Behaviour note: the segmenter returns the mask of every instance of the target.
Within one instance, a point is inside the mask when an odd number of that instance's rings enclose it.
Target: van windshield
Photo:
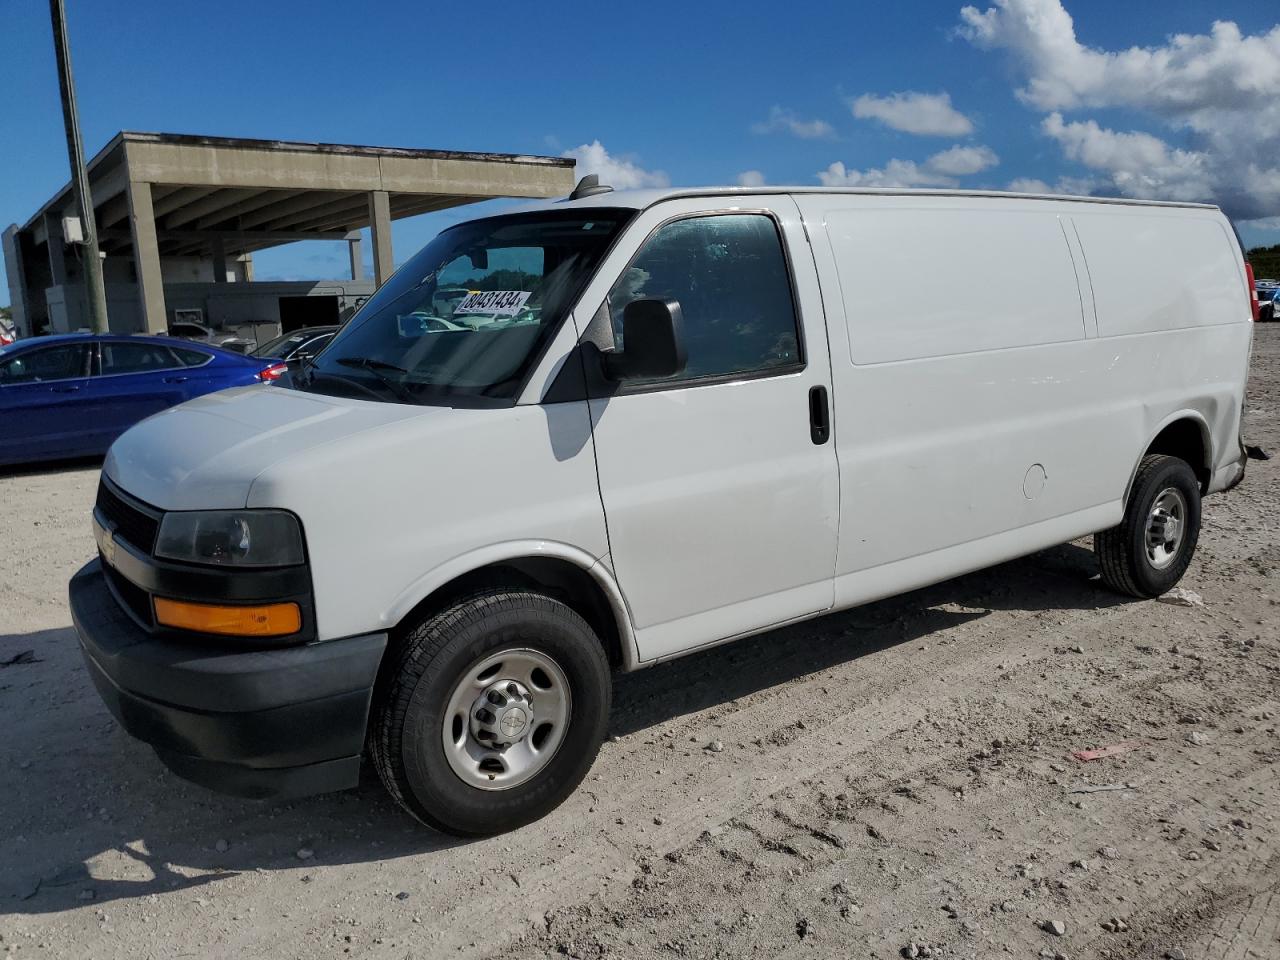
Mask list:
[[[510,215],[465,223],[444,231],[396,272],[342,329],[322,354],[293,380],[297,389],[405,403],[444,403],[463,398],[511,400],[615,236],[635,211],[595,208],[586,214],[579,210]]]

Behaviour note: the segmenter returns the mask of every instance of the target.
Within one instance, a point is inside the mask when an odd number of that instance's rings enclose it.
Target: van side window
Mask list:
[[[802,364],[796,315],[787,267],[775,221],[762,214],[728,214],[695,217],[674,221],[655,231],[611,291],[608,300],[615,345],[622,349],[622,321],[626,306],[637,299],[673,299],[679,302],[683,317],[683,333],[688,359],[686,370],[671,382],[796,368]]]

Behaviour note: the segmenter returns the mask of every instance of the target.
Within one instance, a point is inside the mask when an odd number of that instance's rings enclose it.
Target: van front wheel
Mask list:
[[[371,753],[380,777],[393,799],[420,821],[451,834],[471,836],[503,832],[535,820],[554,809],[577,787],[593,763],[606,728],[611,696],[609,664],[601,643],[587,623],[567,605],[542,594],[515,588],[491,590],[467,597],[424,619],[406,635],[378,688],[370,729]]]
[[[1094,535],[1094,547],[1099,559],[1103,581],[1115,591],[1150,599],[1164,594],[1177,584],[1190,564],[1198,540],[1201,518],[1200,484],[1190,466],[1179,458],[1162,455],[1147,455],[1142,461],[1135,477],[1128,505],[1121,524]]]

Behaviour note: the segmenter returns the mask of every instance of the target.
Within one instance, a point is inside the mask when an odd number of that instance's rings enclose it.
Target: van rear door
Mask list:
[[[666,202],[641,213],[629,231],[632,248],[616,253],[606,265],[617,279],[585,336],[619,343],[623,310],[633,299],[674,299],[680,303],[688,362],[684,373],[664,381],[624,381],[612,394],[590,400],[601,490],[614,569],[631,611],[641,660],[648,660],[830,608],[838,526],[839,488],[831,429],[830,362],[814,264],[794,201],[785,196],[750,196],[732,208],[708,210],[706,198]]]

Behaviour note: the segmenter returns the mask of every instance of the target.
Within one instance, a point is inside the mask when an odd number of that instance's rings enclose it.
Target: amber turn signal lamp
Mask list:
[[[297,603],[282,603],[254,606],[236,606],[193,603],[156,597],[154,603],[156,620],[161,625],[204,633],[253,637],[281,636],[298,632],[301,628],[301,613]]]

